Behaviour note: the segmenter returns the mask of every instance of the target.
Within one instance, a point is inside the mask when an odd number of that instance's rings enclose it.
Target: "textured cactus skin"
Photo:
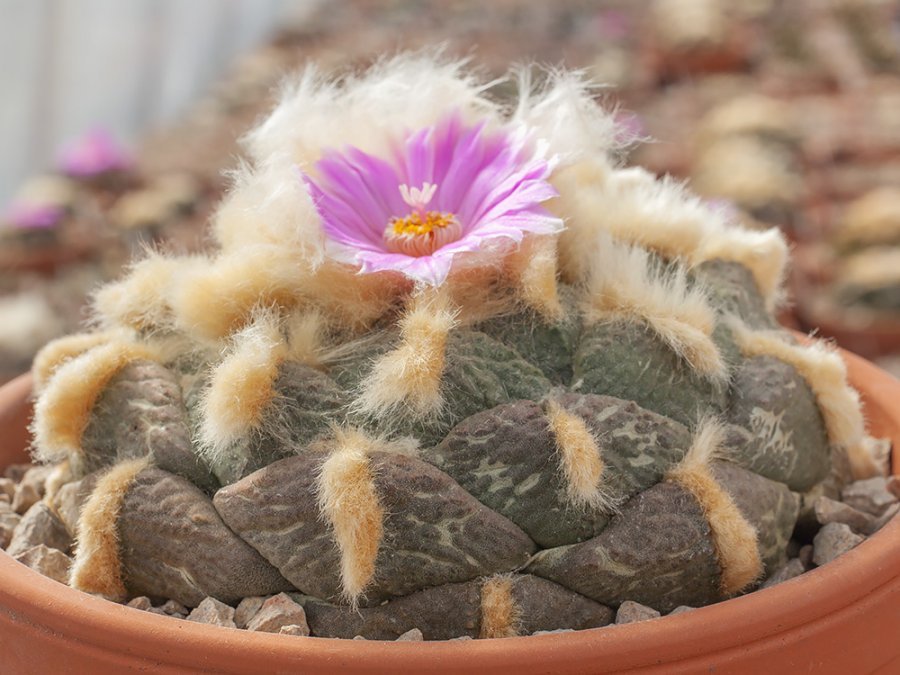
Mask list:
[[[772,357],[754,357],[743,361],[734,371],[732,393],[727,419],[742,431],[738,432],[738,440],[732,444],[735,458],[745,466],[761,475],[782,481],[795,491],[804,492],[825,478],[829,467],[827,438],[821,420],[816,424],[808,423],[820,416],[815,399],[807,384],[792,367]]]
[[[525,359],[539,368],[553,385],[566,385],[572,380],[572,359],[582,327],[577,310],[574,294],[566,287],[560,298],[566,317],[549,323],[533,311],[528,310],[507,316],[496,317],[479,325],[479,330],[518,352]]]
[[[752,275],[749,270],[738,263],[720,260],[711,260],[696,266],[692,271],[694,278],[703,283],[716,303],[720,311],[737,315],[751,328],[777,328],[777,323],[768,311],[762,298],[756,290]]]
[[[190,424],[182,400],[181,390],[173,373],[159,364],[148,361],[139,361],[126,366],[109,384],[95,407],[93,416],[82,438],[82,443],[86,459],[85,471],[89,472],[107,464],[151,454],[157,466],[184,477],[203,489],[211,489],[216,483],[205,463],[192,451]]]
[[[722,571],[704,510],[689,491],[665,477],[686,455],[699,420],[706,414],[720,415],[727,424],[727,461],[712,462],[712,473],[758,533],[759,554],[769,571],[781,563],[799,508],[795,493],[816,486],[829,472],[831,451],[812,391],[792,367],[771,357],[742,358],[726,326],[720,322],[713,337],[733,371],[724,384],[697,375],[642,323],[619,321],[584,325],[572,316],[549,326],[528,310],[450,331],[442,380],[443,408],[440,415],[422,421],[400,415],[388,423],[355,415],[350,404],[374,361],[397,343],[397,330],[374,332],[350,355],[321,369],[285,361],[274,386],[281,404],[276,424],[210,459],[198,449],[199,398],[207,380],[205,365],[191,360],[178,370],[140,361],[122,370],[97,403],[84,439],[85,469],[96,470],[120,460],[150,454],[156,466],[143,470],[127,494],[119,524],[124,575],[130,591],[195,604],[208,594],[231,603],[239,597],[292,590],[306,607],[313,635],[391,639],[416,626],[431,640],[479,634],[481,584],[494,574],[511,572],[521,631],[600,626],[612,620],[611,608],[630,598],[661,610],[720,601]],[[318,506],[316,483],[327,455],[321,446],[334,425],[349,422],[390,438],[413,437],[420,447],[415,456],[375,451],[368,457],[385,520],[373,578],[356,611],[347,607],[341,588],[341,554]],[[571,503],[546,414],[549,399],[585,423],[597,441],[604,464],[602,486],[614,509],[599,510]],[[769,329],[774,325],[748,271],[736,264],[716,261],[695,268],[693,278],[707,287],[721,312],[738,314],[748,325]],[[573,290],[562,286],[563,300],[571,310]],[[190,583],[176,570],[193,569]]]
[[[302,364],[287,362],[281,364],[274,388],[284,405],[277,406],[281,417],[273,421],[271,431],[254,434],[248,439],[214,455],[205,454],[210,469],[220,485],[228,485],[273,462],[292,455],[297,447],[303,447],[328,430],[330,424],[337,421],[343,401],[342,392],[336,383],[325,374]],[[199,411],[197,400],[204,384],[203,378],[198,378],[189,397],[191,413],[195,426],[198,422]]]
[[[577,509],[568,504],[563,481],[560,476],[554,443],[541,406],[528,400],[499,406],[475,415],[462,422],[437,446],[423,451],[422,457],[451,475],[482,502],[516,522],[543,548],[579,542],[599,534],[610,520],[608,514],[587,509]],[[607,488],[612,501],[620,503],[661,480],[667,469],[681,459],[690,443],[689,433],[682,425],[619,399],[592,395],[566,394],[559,398],[560,404],[584,419],[598,437],[604,439],[602,448],[604,460],[614,473]]]
[[[620,516],[597,537],[579,544],[548,549],[538,554],[527,569],[531,573],[564,584],[589,598],[605,604],[617,605],[626,597],[668,611],[682,604],[697,606],[714,602],[718,597],[719,570],[708,525],[699,506],[685,489],[670,483],[660,483],[645,491],[625,505]]]
[[[643,326],[631,323],[615,322],[595,325],[583,333],[574,357],[574,386],[580,392],[611,395],[621,399],[634,401],[643,407],[671,418],[687,426],[692,426],[707,412],[720,413],[726,408],[727,390],[721,385],[704,378],[693,371],[657,337]]]

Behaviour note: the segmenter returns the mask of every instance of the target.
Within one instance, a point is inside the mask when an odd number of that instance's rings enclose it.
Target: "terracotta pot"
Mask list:
[[[834,562],[772,588],[690,612],[651,621],[569,633],[507,639],[431,643],[355,641],[260,634],[193,623],[147,613],[85,595],[46,578],[0,554],[0,662],[5,673],[106,673],[145,672],[184,673],[331,673],[465,672],[510,673],[593,673],[622,671],[648,673],[786,673],[790,672],[843,673],[900,672],[900,518],[896,518],[880,532]],[[900,383],[861,359],[847,354],[852,381],[863,393],[873,433],[893,439],[895,472],[900,464]],[[23,460],[30,380],[23,376],[0,390],[0,466]]]

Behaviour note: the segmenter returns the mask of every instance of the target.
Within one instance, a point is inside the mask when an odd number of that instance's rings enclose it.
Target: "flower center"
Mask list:
[[[411,188],[403,183],[398,187],[405,203],[411,207],[411,212],[404,217],[392,217],[384,231],[384,240],[389,250],[414,257],[430,255],[443,246],[460,238],[462,228],[453,213],[444,213],[426,208],[436,192],[437,185],[425,182],[421,188]]]

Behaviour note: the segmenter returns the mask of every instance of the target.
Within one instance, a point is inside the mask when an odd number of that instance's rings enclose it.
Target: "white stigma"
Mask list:
[[[416,210],[423,211],[432,199],[437,189],[437,185],[425,181],[421,188],[411,188],[405,184],[399,185],[399,190],[404,201],[407,205]]]

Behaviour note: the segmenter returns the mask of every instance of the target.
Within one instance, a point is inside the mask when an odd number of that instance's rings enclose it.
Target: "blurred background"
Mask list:
[[[280,25],[298,23],[322,2],[313,0],[27,0],[0,0],[0,61],[6,65],[0,72],[0,86],[4,93],[0,116],[0,143],[4,149],[0,162],[0,202],[7,203],[28,174],[50,166],[61,145],[95,127],[107,129],[124,142],[132,143],[145,131],[172,123],[194,99],[203,94],[237,57],[265,41]]]
[[[222,172],[236,165],[238,139],[273,103],[272,92],[282,77],[311,59],[329,69],[361,66],[403,49],[443,45],[449,54],[471,57],[489,73],[503,74],[512,62],[534,62],[582,69],[606,87],[597,90],[597,103],[617,112],[624,134],[641,140],[625,161],[685,180],[705,198],[749,227],[781,227],[793,245],[795,262],[781,319],[791,326],[837,338],[840,344],[900,373],[900,0],[558,0],[554,2],[442,0],[0,0],[0,144],[0,381],[27,369],[35,350],[47,340],[83,324],[87,295],[102,281],[117,276],[127,261],[147,243],[184,251],[203,248],[205,223],[227,184]],[[510,87],[498,84],[492,95],[510,96]]]

